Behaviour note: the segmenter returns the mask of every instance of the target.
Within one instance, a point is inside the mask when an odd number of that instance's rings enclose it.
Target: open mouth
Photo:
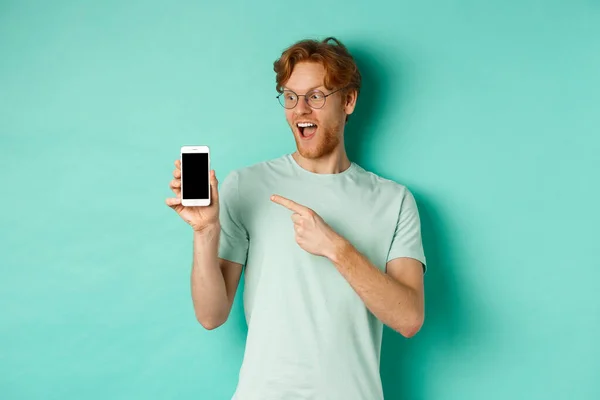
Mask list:
[[[316,132],[317,128],[316,124],[312,122],[299,122],[295,124],[297,126],[302,137],[307,139],[312,137]]]

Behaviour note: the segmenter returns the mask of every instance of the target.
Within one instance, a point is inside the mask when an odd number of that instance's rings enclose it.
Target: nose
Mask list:
[[[297,116],[301,115],[309,114],[312,110],[308,105],[304,96],[298,98],[298,102],[294,108],[294,112]]]

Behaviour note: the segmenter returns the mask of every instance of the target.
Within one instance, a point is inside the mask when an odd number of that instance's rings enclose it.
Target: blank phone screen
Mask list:
[[[208,153],[182,153],[182,199],[209,199],[209,172]]]

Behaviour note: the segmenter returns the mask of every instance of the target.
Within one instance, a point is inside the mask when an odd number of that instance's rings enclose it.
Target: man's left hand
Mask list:
[[[305,206],[299,204],[291,200],[278,195],[274,195],[270,197],[272,201],[285,207],[294,212],[291,216],[294,223],[295,235],[296,241],[301,248],[310,253],[316,255],[326,257],[330,259],[335,255],[336,248],[343,239],[340,235],[335,232],[315,211]]]

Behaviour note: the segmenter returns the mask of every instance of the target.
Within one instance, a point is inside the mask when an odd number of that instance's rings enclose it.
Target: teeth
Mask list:
[[[316,126],[315,124],[311,123],[298,123],[297,125],[298,127],[302,127],[303,128]]]

